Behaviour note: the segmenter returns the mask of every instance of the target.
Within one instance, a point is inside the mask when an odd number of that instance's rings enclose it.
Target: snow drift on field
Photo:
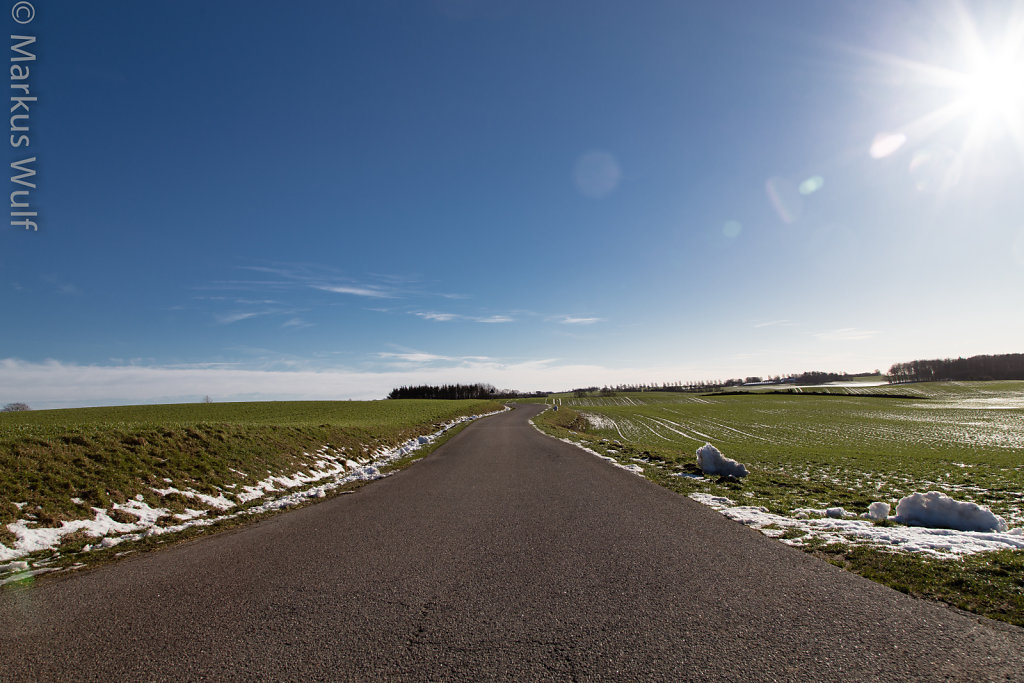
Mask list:
[[[715,447],[708,443],[696,450],[697,464],[705,474],[714,474],[739,478],[745,477],[748,473],[745,466],[732,459],[726,457]]]
[[[933,528],[945,528],[963,531],[992,532],[1007,532],[1007,521],[993,513],[987,508],[974,503],[958,501],[938,491],[930,491],[926,493],[915,493],[901,499],[897,506],[894,521],[909,525]]]
[[[591,428],[605,430],[614,430],[616,427],[616,423],[611,419],[605,416],[591,413],[581,413]]]

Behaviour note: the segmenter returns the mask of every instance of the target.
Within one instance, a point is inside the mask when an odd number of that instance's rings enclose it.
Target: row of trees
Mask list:
[[[436,386],[432,385],[404,386],[392,390],[387,399],[447,399],[452,400],[475,399],[502,399],[522,397],[544,397],[548,394],[544,392],[524,393],[513,390],[498,390],[493,385],[481,383],[475,384],[448,384]]]
[[[933,381],[1017,380],[1024,379],[1024,354],[975,355],[968,358],[920,360],[894,364],[889,370],[888,379],[890,383]]]

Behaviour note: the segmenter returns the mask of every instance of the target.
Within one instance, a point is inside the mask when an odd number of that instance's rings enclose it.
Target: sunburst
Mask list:
[[[953,152],[950,162],[961,168],[972,156],[985,151],[1008,136],[1024,160],[1024,9],[1024,4],[1016,4],[1017,10],[995,29],[981,30],[975,20],[960,4],[955,4],[947,22],[949,29],[943,37],[944,44],[935,46],[935,62],[915,60],[888,54],[871,53],[871,57],[901,74],[908,91],[916,93],[938,88],[944,94],[935,99],[923,97],[920,114],[913,120],[897,124],[877,136],[871,147],[871,155],[876,158],[888,156],[907,144],[919,144],[958,121],[966,124],[966,132],[959,150]]]

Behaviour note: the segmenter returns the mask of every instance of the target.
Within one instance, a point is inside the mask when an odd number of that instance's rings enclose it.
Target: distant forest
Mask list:
[[[543,392],[531,393],[523,393],[513,390],[498,390],[493,385],[480,383],[467,385],[459,384],[448,384],[437,386],[426,385],[412,386],[403,386],[392,390],[387,399],[447,399],[451,400],[474,399],[497,399],[531,397],[544,397],[548,394]]]
[[[893,365],[888,372],[889,383],[935,381],[1024,380],[1024,354],[1003,354],[1001,355],[981,355],[968,358],[925,360],[918,360]]]

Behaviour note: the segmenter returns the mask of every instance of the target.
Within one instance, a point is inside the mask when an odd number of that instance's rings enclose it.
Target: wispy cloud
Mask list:
[[[398,278],[381,274],[371,278],[377,282],[360,282],[337,271],[319,266],[304,264],[285,265],[265,266],[260,265],[240,266],[240,269],[276,277],[276,280],[262,281],[221,281],[221,285],[252,289],[268,288],[278,290],[310,288],[334,293],[375,298],[397,298],[403,295],[402,287],[409,288],[413,283],[406,278]]]
[[[518,321],[515,312],[451,312],[443,310],[452,304],[445,303],[441,310],[432,310],[425,304],[408,304],[410,299],[451,301],[468,298],[463,294],[425,289],[424,283],[414,277],[382,273],[365,274],[358,280],[336,270],[313,264],[238,265],[237,270],[250,272],[255,278],[219,280],[199,289],[194,301],[205,302],[213,309],[210,313],[221,324],[231,324],[250,318],[274,314],[285,316],[281,327],[305,327],[316,320],[310,308],[339,305],[331,294],[364,299],[376,312],[414,315],[422,319],[437,322],[470,322],[482,324],[506,324]],[[572,322],[583,324],[590,320],[565,316]],[[311,291],[329,293],[324,296],[308,296]],[[301,300],[303,308],[299,309],[294,304]],[[301,311],[307,314],[299,318],[295,314]]]
[[[196,363],[179,363],[163,365],[162,367],[168,369],[219,369],[240,367],[242,363],[236,362],[198,362]],[[138,365],[138,363],[131,363],[131,365]]]
[[[561,324],[572,325],[589,325],[604,321],[604,318],[594,317],[582,317],[567,315],[563,315],[561,316],[557,316],[553,319]]]
[[[445,360],[453,360],[450,357],[434,354],[418,352],[408,352],[404,353],[394,352],[381,352],[376,355],[381,359],[395,360],[412,363],[426,363]]]
[[[794,324],[791,321],[786,319],[777,320],[757,323],[752,326],[755,328],[761,328],[781,326],[790,326]]]
[[[516,320],[508,315],[474,316],[442,312],[414,311],[413,314],[421,318],[438,322],[444,322],[457,321],[461,320],[487,324],[504,323],[514,322]]]
[[[394,298],[393,294],[370,286],[366,287],[362,287],[338,285],[310,285],[315,289],[336,293],[375,298]]]
[[[842,328],[834,330],[816,333],[814,336],[820,340],[825,341],[856,341],[868,339],[877,335],[879,331],[871,330],[863,330],[856,328]]]
[[[394,360],[406,363],[434,363],[438,362],[455,363],[471,363],[490,362],[494,360],[486,356],[450,356],[414,351],[406,352],[381,352],[376,354],[379,358],[387,360]]]
[[[252,318],[273,314],[275,311],[249,311],[247,312],[237,312],[225,314],[221,314],[214,316],[219,324],[231,324]]]
[[[459,315],[451,313],[421,312],[414,312],[413,314],[424,319],[441,322],[445,322],[455,320],[461,318]]]

